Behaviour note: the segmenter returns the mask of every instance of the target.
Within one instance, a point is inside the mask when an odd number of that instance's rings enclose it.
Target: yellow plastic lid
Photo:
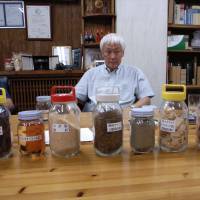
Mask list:
[[[186,87],[185,85],[171,84],[163,84],[162,87],[162,97],[164,100],[175,101],[184,101],[186,98]]]
[[[0,88],[0,104],[2,104],[6,103],[6,92],[4,88]]]

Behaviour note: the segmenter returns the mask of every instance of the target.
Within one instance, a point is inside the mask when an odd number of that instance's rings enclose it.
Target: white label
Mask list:
[[[114,123],[107,123],[107,132],[114,132],[122,130],[122,122],[118,122]]]
[[[21,142],[30,142],[42,140],[42,136],[41,135],[31,136],[21,136],[20,134],[19,139]]]
[[[53,132],[57,133],[56,132],[62,133],[66,133],[70,132],[70,129],[68,124],[53,124]]]
[[[175,124],[175,120],[173,120],[161,119],[160,128],[162,131],[169,132],[175,132],[175,126],[176,128]]]
[[[3,129],[1,125],[0,128],[0,135],[3,135]]]

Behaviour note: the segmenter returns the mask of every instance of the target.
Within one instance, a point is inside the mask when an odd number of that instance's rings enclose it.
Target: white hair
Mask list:
[[[120,45],[124,52],[125,48],[125,42],[123,38],[115,33],[110,33],[106,35],[101,39],[100,44],[100,48],[101,52],[102,50],[104,46],[104,45],[109,44],[116,44]]]

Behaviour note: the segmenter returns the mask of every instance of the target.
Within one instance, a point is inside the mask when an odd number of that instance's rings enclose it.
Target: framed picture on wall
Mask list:
[[[72,47],[70,46],[52,46],[52,55],[54,56],[58,56],[59,60],[59,62],[65,65],[71,65],[72,63]]]
[[[24,9],[24,2],[22,1],[0,1],[0,28],[25,28],[25,24]]]
[[[32,40],[50,40],[52,39],[52,35],[51,16],[51,5],[49,4],[35,5],[35,4],[33,5],[26,5],[26,13],[27,31],[27,39]]]
[[[97,60],[102,60],[102,56],[99,48],[87,48],[85,49],[84,60],[84,67],[86,70],[91,68],[97,66],[95,62]]]

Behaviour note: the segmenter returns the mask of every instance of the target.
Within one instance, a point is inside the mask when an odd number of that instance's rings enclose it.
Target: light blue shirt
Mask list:
[[[86,103],[86,104],[83,110],[88,112],[93,110],[96,104],[96,89],[100,87],[107,86],[118,86],[120,90],[120,100],[119,102],[122,108],[127,107],[132,104],[137,100],[135,99],[140,99],[146,97],[153,97],[154,94],[149,82],[144,74],[140,69],[135,67],[127,66],[121,64],[117,69],[111,72],[106,66],[105,64],[96,67],[91,69],[86,72],[80,80],[76,86],[76,94],[77,98]]]

